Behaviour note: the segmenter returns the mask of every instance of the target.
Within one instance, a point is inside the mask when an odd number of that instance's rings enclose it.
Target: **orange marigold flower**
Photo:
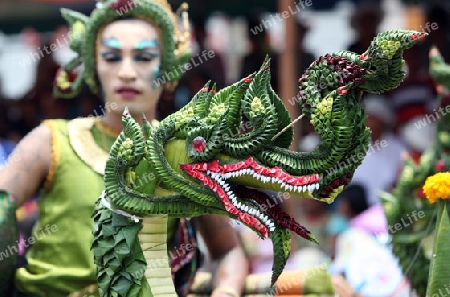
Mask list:
[[[435,203],[439,199],[450,199],[450,172],[441,172],[429,177],[428,177],[423,188],[425,194],[430,203]]]

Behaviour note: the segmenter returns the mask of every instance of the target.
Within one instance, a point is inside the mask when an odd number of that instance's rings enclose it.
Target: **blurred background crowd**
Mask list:
[[[299,269],[330,262],[330,273],[343,274],[351,265],[347,255],[358,253],[358,246],[349,243],[354,241],[352,230],[363,230],[356,241],[367,235],[374,245],[386,246],[388,227],[380,204],[379,191],[388,191],[395,185],[402,160],[402,154],[406,152],[417,159],[434,138],[434,119],[430,116],[436,112],[436,90],[428,72],[428,53],[432,45],[437,46],[446,60],[450,63],[449,20],[447,1],[406,1],[394,0],[372,1],[345,1],[317,0],[292,2],[289,19],[277,22],[276,13],[281,11],[280,1],[212,1],[208,4],[193,0],[186,0],[189,5],[194,57],[206,50],[214,50],[214,57],[187,71],[173,92],[163,94],[158,106],[158,118],[162,119],[185,105],[196,92],[210,79],[221,88],[258,69],[267,54],[271,57],[272,86],[287,103],[297,91],[296,82],[313,60],[327,53],[345,49],[361,54],[366,50],[374,36],[380,31],[397,28],[412,29],[429,33],[429,37],[405,53],[406,79],[397,90],[383,95],[365,95],[366,109],[368,116],[367,126],[372,129],[372,146],[362,164],[355,173],[352,184],[330,205],[312,200],[274,195],[302,225],[307,226],[319,241],[320,246],[293,236],[294,252],[288,263],[288,269]],[[68,29],[57,11],[61,7],[68,7],[88,14],[95,6],[94,1],[18,1],[0,0],[0,163],[4,163],[18,141],[45,119],[56,118],[72,119],[80,116],[101,115],[105,110],[102,102],[85,87],[84,92],[74,99],[55,99],[52,94],[54,78],[57,68],[74,56],[67,43]],[[272,265],[271,242],[255,239],[253,232],[236,224],[251,260],[251,268],[254,273],[270,271]],[[309,152],[321,141],[307,119],[302,119],[296,129],[296,141],[293,147]],[[27,236],[36,216],[37,198],[18,212],[19,218],[23,225],[23,236]],[[379,266],[391,267],[383,283],[386,288],[389,280],[398,284],[401,275],[389,265],[393,261],[380,250]],[[287,79],[294,83],[283,85],[286,80],[281,61],[291,45],[294,76]],[[290,111],[300,115],[301,109],[291,104]],[[182,1],[169,1],[176,9]],[[293,30],[286,28],[287,21],[294,23]]]

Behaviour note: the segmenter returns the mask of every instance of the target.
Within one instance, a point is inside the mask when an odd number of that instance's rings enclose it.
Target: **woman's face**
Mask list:
[[[140,115],[155,109],[163,88],[162,84],[158,84],[159,68],[161,61],[161,57],[160,42],[158,32],[153,25],[143,20],[121,20],[113,22],[107,25],[99,33],[96,46],[97,71],[103,93],[103,98],[109,106],[109,111],[117,113],[122,113],[127,106],[131,114]]]

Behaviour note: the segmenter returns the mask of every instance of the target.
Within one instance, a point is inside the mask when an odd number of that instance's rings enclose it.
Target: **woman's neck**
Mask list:
[[[114,130],[118,131],[122,131],[123,129],[122,116],[121,114],[109,112],[105,114],[102,118],[102,123],[107,127]],[[145,114],[147,121],[151,122],[155,118],[155,114],[154,109],[152,111],[145,113]],[[142,113],[140,114],[131,114],[132,116],[138,124],[142,126]]]

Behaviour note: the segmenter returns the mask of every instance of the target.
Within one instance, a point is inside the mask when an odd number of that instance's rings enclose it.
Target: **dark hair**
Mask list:
[[[449,13],[447,7],[441,4],[434,4],[428,8],[426,13],[427,21],[432,22],[436,22],[439,26],[440,27],[445,28],[447,27],[449,22],[448,21]]]
[[[352,184],[347,187],[340,193],[341,199],[347,201],[351,214],[354,216],[358,215],[369,208],[369,205],[367,197],[367,192],[365,187],[359,184]]]

